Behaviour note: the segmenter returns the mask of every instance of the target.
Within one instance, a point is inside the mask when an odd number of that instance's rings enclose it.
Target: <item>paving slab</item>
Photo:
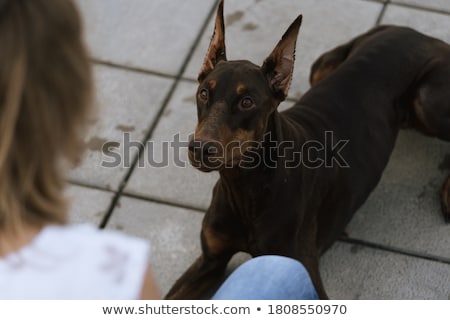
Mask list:
[[[108,209],[114,194],[110,192],[74,185],[69,185],[65,192],[70,204],[69,213],[69,223],[91,223],[99,226]]]
[[[163,294],[167,293],[172,285],[178,278],[200,254],[200,236],[201,222],[203,215],[201,212],[173,207],[146,201],[125,197],[121,197],[119,203],[112,216],[107,226],[108,229],[113,229],[128,233],[132,235],[144,238],[149,240],[151,244],[151,263],[155,278],[157,281]]]
[[[409,26],[421,32],[440,39],[447,42],[450,42],[450,15],[446,14],[425,11],[413,8],[409,8],[391,4],[389,4],[381,22],[383,24],[392,24]],[[448,0],[446,3],[450,3]]]
[[[144,165],[135,170],[106,227],[148,239],[152,244],[152,263],[163,294],[200,253],[199,231],[204,210],[208,207],[217,173],[207,174],[199,172],[188,164],[186,144],[197,123],[195,102],[196,82],[181,80],[143,155]],[[351,222],[348,229],[350,236],[381,244],[450,258],[449,227],[444,224],[439,209],[438,190],[448,172],[449,145],[411,132],[402,132],[391,160],[379,185]],[[178,73],[215,1],[195,0],[188,1],[140,0],[78,0],[85,18],[88,44],[95,59],[173,76]],[[301,12],[305,16],[297,48],[297,62],[290,98],[296,99],[309,88],[308,80],[310,64],[323,52],[374,26],[382,8],[382,1],[338,0],[283,0],[226,0],[225,6],[228,55],[230,59],[247,58],[259,64],[268,55],[290,23]],[[128,132],[132,141],[141,141],[150,127],[174,79],[100,66],[95,67],[99,106],[98,120],[87,136],[89,149],[81,166],[69,174],[70,180],[104,189],[116,190],[126,171],[122,166],[109,169],[100,166],[102,144],[107,141],[119,142],[118,153],[124,157],[123,134]],[[450,267],[446,264],[338,242],[321,258],[321,269],[328,294],[335,299],[450,299]],[[387,7],[382,22],[405,25],[450,42],[450,16],[445,14],[449,1],[393,0]],[[90,222],[98,225],[110,204],[113,192],[71,185],[66,194],[74,200],[69,214],[71,223]],[[192,79],[196,78],[212,33],[212,19],[183,76]],[[172,143],[178,132],[180,142],[186,142],[176,150],[163,150],[164,142]],[[230,264],[229,271],[247,259],[248,255],[240,254]],[[170,162],[162,169],[157,163],[149,164],[149,158],[159,163],[164,158]],[[408,5],[419,5],[442,13],[414,9]],[[132,148],[130,158],[137,151]]]
[[[374,249],[358,245],[336,242],[320,259],[320,270],[323,282],[330,299],[348,300],[397,299],[450,299],[450,269],[448,264],[436,262]],[[228,267],[227,272],[230,273],[241,264],[250,258],[249,254],[240,253],[234,256]]]
[[[125,175],[132,160],[137,152],[137,148],[129,144],[125,145],[124,141],[132,141],[141,142],[144,138],[172,84],[172,80],[140,73],[108,67],[100,65],[94,67],[98,109],[94,115],[95,121],[86,136],[87,149],[80,165],[69,173],[69,180],[113,190],[117,190],[119,184]],[[108,150],[120,155],[122,163],[115,165],[111,164],[116,160],[111,155],[107,156],[103,151],[106,142],[115,144]],[[111,165],[102,165],[103,161]],[[127,134],[129,139],[125,138]]]
[[[447,0],[391,0],[392,3],[397,3],[409,5],[416,6],[424,8],[428,8],[445,12],[450,13],[450,2]]]
[[[299,1],[295,0],[267,0],[263,1],[247,0],[227,0],[225,4],[226,36],[227,55],[229,60],[246,59],[260,65],[270,53],[289,26],[299,14],[303,14],[303,21],[297,45],[297,50],[293,81],[290,91],[290,97],[297,99],[309,88],[309,74],[310,66],[320,54],[342,43],[374,26],[382,8],[382,3],[350,0],[324,0],[320,1],[308,0]],[[213,18],[207,27],[186,71],[184,76],[189,78],[196,79],[213,32]]]
[[[450,258],[450,224],[446,224],[441,213],[439,195],[441,186],[450,172],[450,143],[427,137],[413,131],[402,131],[399,137],[389,163],[379,184],[366,202],[356,214],[347,228],[348,236],[377,243],[439,256]]]
[[[216,0],[191,0],[187,1],[147,0],[77,0],[83,14],[86,28],[86,38],[93,56],[100,60],[163,73],[175,75],[179,72],[183,62]]]
[[[218,173],[202,173],[191,166],[188,160],[187,151],[187,144],[190,136],[194,131],[197,121],[197,115],[195,101],[196,89],[197,85],[191,82],[184,81],[180,82],[159,123],[150,142],[146,146],[146,150],[140,166],[136,168],[125,190],[126,193],[132,194],[204,210],[209,206],[213,187],[218,178]],[[176,140],[178,134],[180,143],[178,148],[170,148],[170,143]],[[152,165],[149,160],[161,163],[161,165]],[[163,149],[163,145],[168,146]]]
[[[321,259],[321,272],[325,287],[331,299],[341,299],[350,300],[359,299],[363,300],[382,299],[390,300],[411,299],[440,299],[445,300],[450,299],[450,267],[446,264],[430,261],[373,249],[357,245],[341,243],[336,243],[324,255]]]

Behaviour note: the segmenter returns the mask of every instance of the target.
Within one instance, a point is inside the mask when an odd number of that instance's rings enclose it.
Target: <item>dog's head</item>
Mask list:
[[[245,153],[261,141],[266,130],[269,117],[286,97],[290,86],[294,66],[296,42],[302,19],[301,15],[293,22],[275,48],[261,66],[243,60],[235,61],[227,61],[226,55],[224,22],[222,1],[219,6],[216,17],[214,33],[198,78],[199,84],[197,95],[198,124],[189,146],[189,157],[193,166],[203,171],[219,170],[239,165]]]

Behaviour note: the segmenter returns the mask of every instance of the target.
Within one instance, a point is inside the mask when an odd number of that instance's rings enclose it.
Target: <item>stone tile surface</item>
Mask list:
[[[299,14],[303,14],[303,21],[298,40],[293,81],[290,91],[290,96],[296,99],[310,87],[308,79],[310,67],[313,62],[322,53],[360,33],[374,26],[383,4],[374,2],[347,0],[324,0],[320,1],[308,0],[285,0],[281,2],[277,0],[256,1],[252,0],[230,0],[225,2],[226,36],[227,55],[229,60],[246,59],[260,65],[271,52],[289,26]],[[186,77],[196,79],[213,32],[213,18],[203,36],[185,73]]]
[[[372,249],[355,245],[337,243],[321,258],[321,272],[325,287],[330,298],[350,300],[358,299],[365,300],[374,300],[383,299],[387,300],[410,299],[438,299],[445,300],[449,299],[450,289],[450,267],[446,264],[440,263]]]
[[[404,4],[426,8],[429,8],[442,11],[449,13],[450,13],[450,2],[447,0],[393,0],[390,2]]]
[[[421,32],[431,36],[436,37],[446,42],[450,42],[450,15],[425,11],[412,8],[408,8],[390,4],[388,7],[382,20],[382,24],[392,24],[409,26]]]
[[[122,197],[107,227],[107,228],[119,230],[135,236],[141,237],[149,240],[151,244],[151,263],[155,278],[157,281],[163,294],[167,293],[171,286],[177,279],[190,265],[200,254],[200,230],[203,214],[197,211],[182,209],[170,206],[158,204],[152,202],[139,200],[127,197]]]
[[[113,193],[74,185],[70,185],[66,190],[66,196],[68,199],[70,204],[69,213],[69,223],[91,223],[99,226],[108,209],[114,194]]]
[[[124,146],[125,134],[129,134],[129,141],[136,141],[141,142],[154,119],[171,85],[172,81],[168,79],[156,77],[150,75],[128,71],[97,65],[95,69],[95,78],[98,108],[94,116],[95,122],[87,134],[86,140],[87,144],[87,150],[80,165],[69,173],[69,179],[86,184],[98,186],[108,189],[116,190],[120,182],[123,178],[138,149],[130,145]],[[102,162],[112,163],[115,159],[102,152],[103,145],[108,142],[114,142],[118,148],[109,149],[121,157],[122,162],[116,166],[104,166]]]
[[[121,166],[110,169],[99,166],[102,160],[112,160],[101,156],[103,142],[112,141],[120,144],[116,150],[124,158],[123,134],[127,131],[134,142],[143,140],[175,79],[166,76],[177,74],[184,59],[194,47],[194,42],[215,1],[195,0],[190,1],[138,0],[78,0],[86,22],[86,35],[93,58],[124,66],[118,69],[100,65],[95,67],[99,109],[95,123],[87,135],[88,150],[80,167],[68,173],[70,180],[93,188],[71,185],[66,193],[73,203],[69,215],[71,223],[88,222],[99,224],[110,204],[115,191],[129,169]],[[134,171],[106,227],[148,239],[152,245],[152,265],[163,294],[200,253],[199,233],[204,210],[208,207],[217,174],[204,174],[191,167],[187,160],[187,142],[197,123],[195,102],[196,82],[180,81],[142,156],[143,164]],[[450,231],[440,214],[438,191],[445,177],[450,171],[448,163],[450,152],[449,144],[411,132],[402,132],[388,166],[379,185],[348,226],[348,233],[352,237],[402,249],[450,258]],[[225,7],[228,57],[232,59],[249,59],[256,63],[262,62],[297,15],[303,12],[304,20],[297,47],[297,61],[290,98],[296,99],[309,88],[308,80],[310,64],[323,52],[374,26],[382,8],[382,1],[344,0],[282,0],[226,0]],[[381,250],[338,242],[321,258],[321,269],[327,291],[332,299],[449,299],[450,265]],[[387,7],[381,23],[405,25],[450,42],[450,18],[447,1],[393,0]],[[196,78],[212,33],[212,19],[194,52],[183,77]],[[181,145],[176,152],[169,147],[167,153],[163,148],[165,142],[172,143],[178,132]],[[249,255],[241,254],[233,259],[229,266],[229,272],[247,259]],[[127,71],[128,66],[150,71],[150,73]],[[420,5],[434,10],[413,9],[409,5]],[[131,147],[130,161],[136,154],[136,147]],[[168,160],[168,166],[158,167],[163,159]],[[292,100],[282,104],[281,110],[292,104]]]
[[[218,173],[203,173],[193,168],[188,161],[187,152],[187,144],[190,135],[194,132],[197,121],[197,117],[195,101],[196,84],[188,82],[181,82],[168,105],[162,118],[159,122],[155,132],[144,154],[145,158],[141,167],[137,168],[126,187],[126,192],[129,193],[204,210],[208,207],[211,197],[213,187],[218,177]],[[169,143],[174,141],[177,134],[182,143],[180,148],[171,148]],[[165,158],[167,165],[157,167],[150,164],[149,159],[162,163]],[[162,147],[165,143],[167,148]]]
[[[176,75],[179,70],[213,5],[215,0],[192,0],[188,1],[144,0],[77,0],[85,20],[87,41],[94,57],[101,60],[168,74]]]
[[[416,251],[450,258],[450,224],[446,224],[441,213],[439,193],[443,182],[450,172],[449,157],[450,159],[450,144],[433,138],[425,137],[413,131],[403,131],[400,135],[389,163],[379,184],[368,200],[356,214],[347,228],[350,237],[367,240],[373,242]]]

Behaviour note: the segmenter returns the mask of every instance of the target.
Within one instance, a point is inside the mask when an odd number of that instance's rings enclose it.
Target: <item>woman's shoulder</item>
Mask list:
[[[134,299],[139,295],[144,277],[149,264],[150,247],[147,241],[116,231],[99,229],[95,226],[87,224],[82,225],[50,226],[45,227],[31,244],[7,260],[5,264],[10,266],[8,276],[11,285],[20,288],[21,279],[28,279],[32,276],[37,288],[42,287],[42,281],[46,283],[47,292],[38,292],[31,298],[86,299]],[[18,292],[17,297],[24,295],[30,296],[31,292],[28,287],[28,292]]]
[[[146,270],[149,264],[150,247],[148,241],[129,235],[119,231],[100,229],[93,225],[87,224],[80,225],[56,226],[48,227],[44,230],[43,239],[48,245],[52,242],[61,241],[62,248],[58,248],[67,252],[67,249],[74,248],[73,254],[74,265],[80,270],[84,270],[85,275],[90,275],[97,284],[114,291],[120,290],[126,296],[130,297],[139,293]]]

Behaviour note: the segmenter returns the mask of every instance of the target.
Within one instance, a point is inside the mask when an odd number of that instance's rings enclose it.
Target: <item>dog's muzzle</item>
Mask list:
[[[189,144],[188,150],[189,154],[189,159],[192,165],[196,168],[202,171],[207,172],[218,170],[222,167],[224,163],[223,154],[224,154],[222,145],[216,141],[196,139],[192,139]]]

